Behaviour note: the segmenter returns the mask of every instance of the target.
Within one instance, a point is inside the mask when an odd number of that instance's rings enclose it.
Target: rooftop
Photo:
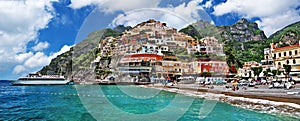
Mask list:
[[[292,49],[299,48],[299,43],[297,43],[297,44],[289,46],[287,46],[279,48],[275,48],[275,51],[281,51],[288,50]]]

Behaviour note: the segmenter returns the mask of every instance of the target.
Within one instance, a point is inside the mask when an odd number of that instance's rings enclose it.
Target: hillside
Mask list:
[[[210,37],[216,37],[219,41],[220,43],[224,43],[224,50],[223,50],[226,55],[226,59],[228,64],[230,65],[234,64],[237,67],[242,67],[243,63],[247,61],[258,61],[262,59],[263,57],[263,48],[265,48],[266,39],[267,39],[263,31],[259,29],[256,23],[250,22],[245,19],[242,19],[230,26],[216,26],[204,21],[196,21],[198,22],[192,24],[181,30],[180,31],[185,33],[195,38]]]
[[[268,38],[267,43],[271,43],[273,40],[273,43],[278,43],[277,46],[280,47],[296,44],[294,43],[297,43],[300,38],[300,21],[298,22],[297,22],[286,27],[278,31],[273,34]]]
[[[68,77],[72,77],[76,75],[74,78],[79,75],[84,75],[84,73],[89,73],[93,71],[89,70],[85,70],[90,66],[90,63],[94,60],[96,56],[95,53],[95,49],[97,45],[101,40],[107,36],[117,36],[121,34],[121,33],[114,30],[108,29],[104,29],[102,30],[95,31],[91,33],[90,33],[86,39],[77,44],[68,51],[60,55],[53,59],[49,65],[42,68],[40,71],[41,74],[61,74]]]
[[[242,67],[244,62],[251,61],[255,61],[259,62],[263,57],[263,49],[269,47],[270,42],[278,43],[277,46],[286,46],[298,42],[300,35],[300,22],[294,23],[275,33],[268,38],[267,39],[263,31],[258,28],[256,23],[249,22],[245,19],[243,19],[230,26],[216,26],[204,21],[198,21],[179,31],[179,32],[187,34],[197,40],[206,37],[214,37],[218,39],[220,44],[221,43],[225,44],[223,50],[226,55],[226,60],[229,66],[233,65],[236,67]],[[140,27],[150,22],[148,21],[137,25],[136,27],[130,28],[132,27],[119,26],[114,29],[105,29],[93,32],[84,40],[73,47],[69,51],[58,56],[57,58],[53,59],[49,65],[44,67],[40,72],[43,74],[62,74],[66,76],[78,79],[82,79],[83,77],[90,78],[85,75],[97,76],[95,74],[104,72],[98,70],[110,70],[110,64],[104,64],[106,55],[102,55],[100,62],[104,65],[103,67],[95,65],[104,69],[90,68],[91,62],[95,60],[97,56],[101,56],[101,51],[103,51],[96,47],[107,37],[124,38],[120,44],[121,45],[127,42],[131,39],[135,40],[134,42],[144,43],[145,33],[149,33],[148,29],[137,31]],[[176,46],[170,46],[174,53],[183,53],[177,57],[184,58],[188,57],[186,49],[178,49],[178,45]],[[177,30],[173,28],[169,28],[166,32],[167,34],[171,34]],[[159,23],[162,27],[166,27],[166,23]],[[138,36],[130,34],[136,34],[136,32],[141,34]],[[126,30],[128,32],[124,34],[120,33]],[[139,46],[136,46],[135,50],[138,51]],[[146,42],[152,42],[150,39]],[[123,52],[119,51],[117,52],[121,53]],[[111,52],[106,54],[111,54]]]

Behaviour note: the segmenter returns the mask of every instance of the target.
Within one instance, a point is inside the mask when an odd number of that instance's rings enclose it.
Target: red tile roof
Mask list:
[[[155,54],[144,53],[142,54],[137,54],[125,55],[125,58],[139,57],[145,57],[152,58],[156,58],[156,60],[162,60],[163,56],[162,56]]]
[[[297,43],[297,44],[289,46],[279,48],[275,48],[275,51],[280,51],[290,49],[298,48],[299,47],[299,43]]]

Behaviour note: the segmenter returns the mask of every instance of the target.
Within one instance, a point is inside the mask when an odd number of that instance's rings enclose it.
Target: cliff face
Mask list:
[[[243,63],[247,61],[258,61],[262,59],[264,57],[260,55],[262,55],[264,46],[267,38],[266,37],[263,31],[259,29],[256,23],[250,22],[245,19],[240,20],[234,24],[229,26],[216,26],[204,21],[198,21],[181,30],[179,30],[195,38],[210,37],[216,37],[219,41],[220,43],[224,43],[224,50],[223,50],[226,55],[226,60],[229,66],[233,65],[237,67],[242,67]]]
[[[234,40],[240,42],[257,41],[263,40],[267,38],[266,37],[263,31],[259,29],[257,23],[249,22],[245,19],[241,19],[236,23],[230,26],[220,27],[219,30],[220,31],[223,38],[227,40]]]
[[[250,22],[249,22],[245,19],[241,19],[236,23],[232,25],[228,26],[217,26],[213,25],[208,22],[204,21],[198,21],[181,30],[180,31],[185,33],[193,37],[201,38],[204,37],[210,37],[214,36],[220,40],[232,41],[243,42],[254,41],[258,41],[266,39],[266,37],[263,31],[259,29],[256,23]]]
[[[97,50],[95,49],[98,44],[104,37],[112,35],[119,35],[120,33],[113,30],[108,29],[104,29],[102,30],[96,31],[89,34],[87,38],[81,42],[77,44],[68,51],[58,56],[52,60],[50,64],[42,68],[39,72],[44,75],[49,74],[59,74],[67,77],[70,79],[78,80],[84,78],[89,78],[93,76],[94,70],[90,68],[91,62],[95,59],[96,55],[95,54]],[[92,75],[88,77],[86,75]]]

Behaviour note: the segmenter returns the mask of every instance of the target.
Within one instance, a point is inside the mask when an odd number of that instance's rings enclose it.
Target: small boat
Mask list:
[[[11,81],[12,85],[65,85],[70,83],[70,81],[65,79],[63,76],[55,75],[41,75],[37,73],[38,74],[29,74],[25,77],[22,77],[20,78],[16,81]]]

